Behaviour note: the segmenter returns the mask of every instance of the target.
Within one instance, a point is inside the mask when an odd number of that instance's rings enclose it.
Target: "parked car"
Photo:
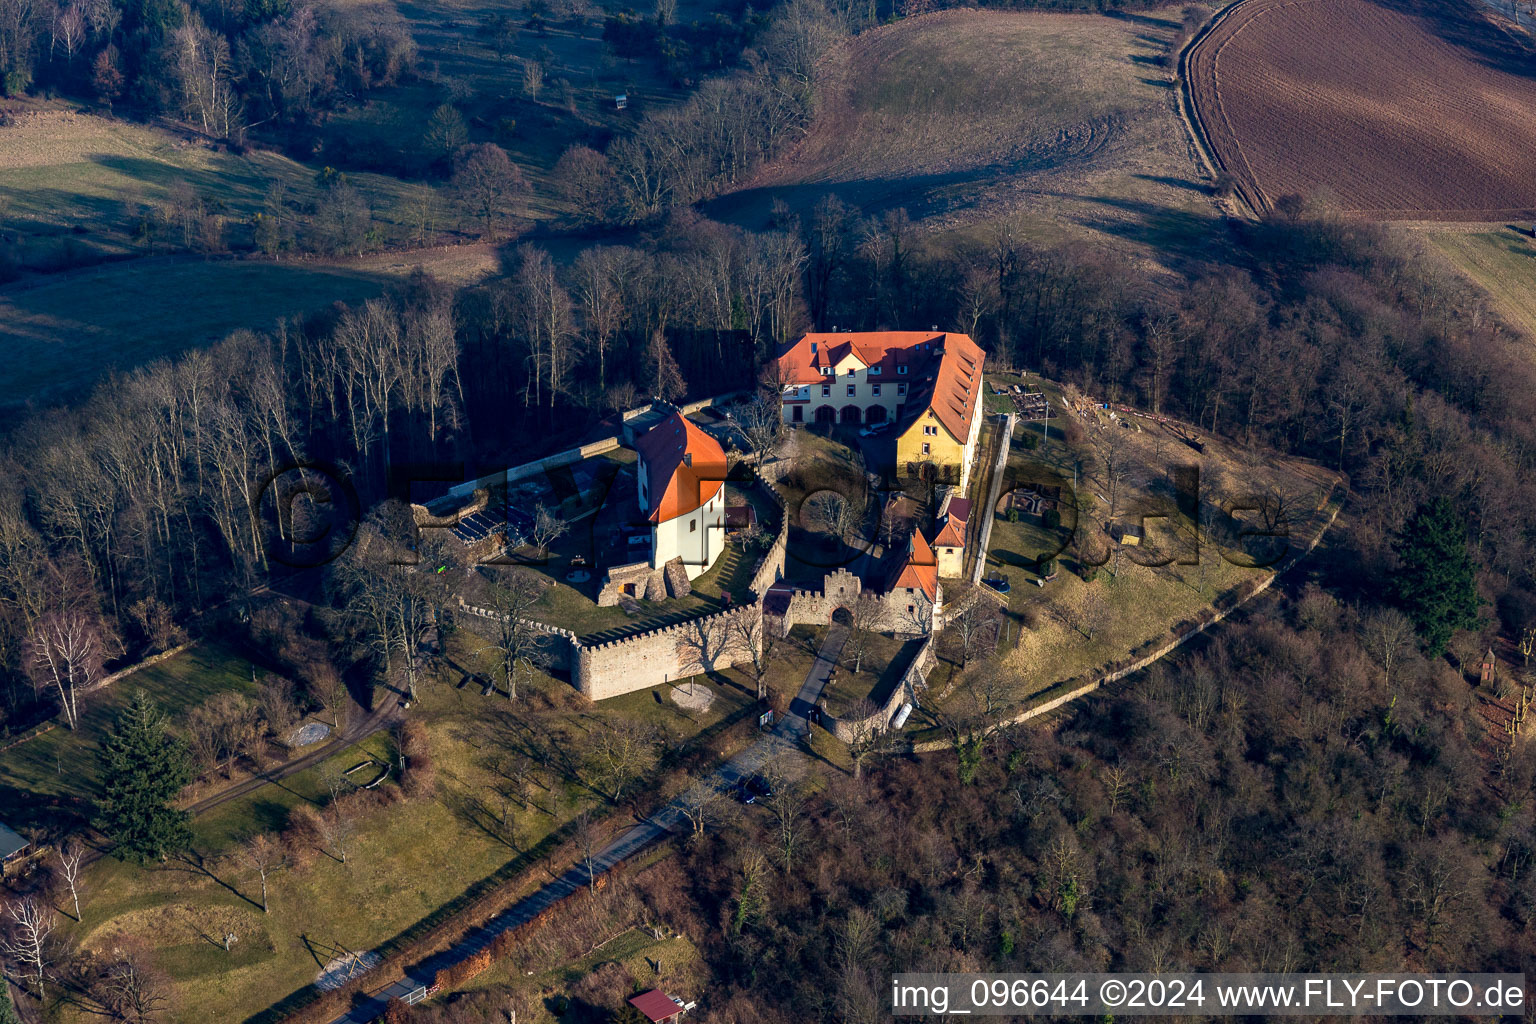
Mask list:
[[[742,803],[752,805],[760,798],[772,797],[773,793],[771,786],[761,775],[755,774],[742,779],[738,785],[738,797]]]
[[[1006,577],[990,577],[983,580],[983,584],[993,589],[1001,594],[1008,594],[1012,586]]]
[[[887,422],[870,425],[860,430],[859,434],[863,437],[871,437],[876,436],[884,432],[889,428],[890,424]]]

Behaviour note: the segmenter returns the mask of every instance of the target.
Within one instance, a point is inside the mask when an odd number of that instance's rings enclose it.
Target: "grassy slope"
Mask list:
[[[22,244],[81,228],[80,241],[108,253],[137,253],[140,249],[129,239],[135,222],[145,208],[164,201],[173,183],[184,180],[231,223],[245,223],[260,207],[272,184],[284,185],[289,202],[304,203],[317,197],[313,169],[279,154],[259,151],[236,155],[158,128],[68,110],[46,108],[17,114],[12,125],[0,130],[0,214],[0,229],[22,233]],[[350,175],[387,229],[400,229],[404,221],[397,207],[413,185],[380,175]]]
[[[195,822],[196,846],[211,874],[184,864],[135,866],[104,859],[90,870],[84,924],[68,930],[93,946],[120,932],[153,938],[159,963],[173,979],[176,996],[170,1024],[241,1020],[312,981],[323,963],[343,948],[358,951],[370,949],[418,922],[515,857],[517,851],[477,823],[493,800],[487,760],[521,734],[516,724],[547,703],[525,688],[520,704],[439,682],[425,686],[415,712],[426,721],[440,783],[435,799],[398,805],[368,818],[346,866],[321,854],[309,867],[272,876],[270,916],[246,898],[260,895],[257,880],[229,857],[237,840],[253,831],[280,827],[289,809],[302,801],[321,802],[327,795],[320,765],[217,808]],[[558,713],[537,720],[540,731],[575,737],[557,740],[572,750],[597,718],[642,721],[668,736],[667,745],[725,722],[753,702],[738,678],[735,685],[700,679],[716,698],[706,712],[687,712],[668,699],[668,686],[626,695],[589,710]],[[512,807],[518,848],[527,849],[549,833],[557,821],[546,812],[553,805],[561,822],[598,802],[589,789],[572,780],[554,779],[551,789],[534,795],[546,810]],[[390,760],[391,742],[380,734],[329,761],[346,769],[366,757]],[[491,667],[476,657],[472,637],[454,641],[453,658],[487,674]],[[568,686],[541,676],[530,687],[560,697]],[[241,937],[231,954],[213,940],[228,930]],[[628,820],[621,816],[609,823],[615,830]]]
[[[283,263],[181,259],[125,262],[37,280],[36,286],[0,288],[0,347],[10,355],[0,375],[0,414],[16,409],[29,397],[40,404],[77,399],[109,369],[127,369],[220,339],[238,328],[268,329],[284,317],[315,312],[339,301],[353,303],[381,293],[390,281],[405,277],[415,265],[451,280],[473,280],[497,269],[495,255],[489,248],[467,247],[399,256],[382,256],[341,263]]]
[[[804,210],[829,191],[873,214],[896,206],[950,228],[1018,212],[1025,230],[1051,237],[1094,235],[1153,245],[1203,232],[1211,210],[1173,107],[1169,72],[1159,64],[1178,27],[1179,14],[1173,10],[1127,19],[1031,12],[955,11],[900,21],[857,37],[835,56],[817,125],[802,145],[769,166],[749,188],[715,203],[717,215],[751,224],[764,221],[774,197]]]
[[[1104,567],[1099,581],[1089,585],[1068,568],[1074,564],[1070,552],[1062,553],[1058,578],[1037,589],[1033,559],[1057,546],[1034,517],[1024,516],[1019,523],[994,521],[985,574],[1006,576],[1012,584],[1009,602],[1016,644],[1002,659],[1015,699],[1121,658],[1150,640],[1171,637],[1170,626],[1194,617],[1222,592],[1248,579],[1261,578],[1269,571],[1232,565],[1212,546],[1208,532],[1203,554],[1206,569],[1176,563],[1156,569],[1135,564],[1129,556],[1121,557],[1118,576],[1111,576],[1112,562]],[[1156,508],[1155,494],[1165,491],[1163,466],[1199,462],[1203,504],[1265,491],[1271,484],[1293,499],[1292,544],[1298,546],[1321,524],[1314,500],[1319,488],[1331,486],[1332,474],[1297,460],[1273,460],[1255,465],[1235,447],[1209,437],[1200,458],[1167,437],[1159,443],[1154,425],[1142,420],[1143,431],[1122,430],[1131,461],[1121,492],[1121,509]],[[1032,453],[1016,448],[1009,459],[1014,478],[1029,480],[1028,467],[1053,469],[1071,480],[1071,454],[1056,433]],[[1072,610],[1079,607],[1090,587],[1100,588],[1110,609],[1105,627],[1090,638],[1078,629]],[[1083,450],[1080,493],[1090,496],[1104,492],[1091,451]],[[1163,539],[1165,550],[1177,559],[1186,548],[1178,547],[1159,519],[1146,521],[1150,536]],[[1035,629],[1022,626],[1023,609],[1033,604],[1041,615]],[[1062,517],[1069,528],[1073,513],[1067,508]]]
[[[1530,337],[1536,338],[1536,247],[1529,238],[1507,229],[1483,232],[1427,231],[1426,237],[1455,267],[1489,293],[1499,314]]]
[[[253,692],[252,667],[243,657],[215,644],[202,644],[164,662],[142,670],[114,684],[83,697],[80,729],[76,732],[61,726],[0,753],[0,807],[20,806],[27,794],[45,797],[89,797],[96,789],[95,748],[101,736],[111,727],[118,712],[126,706],[135,691],[142,689],[155,699],[173,722],[215,693],[227,690]]]

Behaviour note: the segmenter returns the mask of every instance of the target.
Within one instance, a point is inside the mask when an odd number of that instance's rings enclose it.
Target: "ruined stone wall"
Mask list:
[[[907,635],[919,635],[933,631],[934,605],[921,590],[909,595],[905,590],[882,592],[864,589],[858,576],[843,567],[825,576],[821,591],[796,589],[791,596],[788,610],[782,619],[781,629],[785,633],[796,624],[822,625],[828,623],[838,608],[853,608],[856,602],[872,602],[878,610],[870,624],[873,629]],[[942,602],[942,589],[938,593]]]
[[[543,662],[548,668],[570,672],[574,676],[574,652],[581,645],[576,635],[568,630],[539,623],[532,623],[540,630],[548,635],[548,639],[540,648],[537,660]],[[469,604],[460,600],[460,610],[466,613],[465,626],[478,634],[491,635],[490,630],[495,628],[492,622],[497,613],[492,609]]]

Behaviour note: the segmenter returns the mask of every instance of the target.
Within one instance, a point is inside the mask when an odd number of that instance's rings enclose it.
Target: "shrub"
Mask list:
[[[1046,529],[1055,530],[1059,528],[1061,524],[1061,515],[1058,509],[1051,508],[1045,510],[1042,515],[1043,524]]]
[[[429,754],[421,753],[407,759],[407,768],[402,775],[401,786],[406,796],[413,799],[430,796],[435,790],[436,775],[435,762]]]

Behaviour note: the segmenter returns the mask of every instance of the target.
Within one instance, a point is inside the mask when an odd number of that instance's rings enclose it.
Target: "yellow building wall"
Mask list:
[[[929,409],[919,416],[897,440],[897,459],[898,471],[904,473],[909,463],[931,461],[938,465],[952,465],[958,468],[964,465],[964,444],[950,435],[936,415]],[[924,425],[937,427],[937,434],[923,434]],[[922,455],[922,447],[925,442],[930,445],[930,454]]]

